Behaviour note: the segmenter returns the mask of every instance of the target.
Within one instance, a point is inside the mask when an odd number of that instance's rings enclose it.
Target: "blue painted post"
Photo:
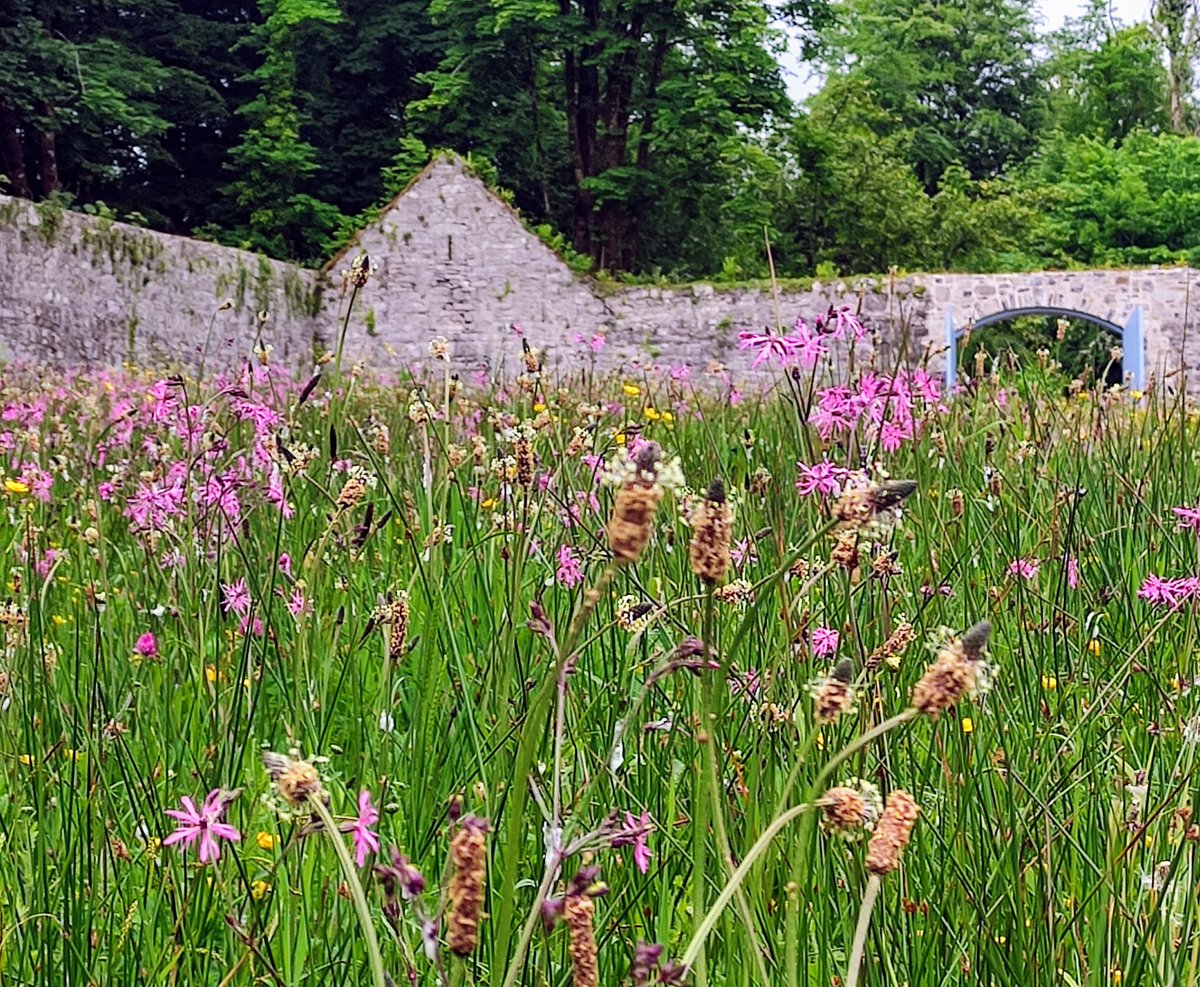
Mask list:
[[[945,372],[945,387],[948,395],[955,387],[957,374],[957,328],[954,317],[953,309],[948,307],[945,314],[945,322],[947,346]]]
[[[1144,391],[1146,385],[1145,346],[1142,308],[1138,306],[1133,311],[1123,330],[1122,337],[1123,367],[1125,374],[1131,378],[1131,386],[1133,390]]]

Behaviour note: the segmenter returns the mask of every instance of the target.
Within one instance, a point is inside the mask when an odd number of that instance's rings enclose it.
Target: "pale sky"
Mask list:
[[[1085,12],[1089,5],[1085,0],[1039,0],[1034,4],[1040,13],[1041,28],[1046,31],[1057,29],[1070,17],[1076,17]],[[814,77],[806,66],[800,64],[795,44],[784,62],[785,75],[791,95],[797,99],[810,95],[819,88],[820,80]],[[1149,13],[1150,0],[1109,0],[1109,10],[1114,20],[1120,24],[1127,25],[1146,19]]]

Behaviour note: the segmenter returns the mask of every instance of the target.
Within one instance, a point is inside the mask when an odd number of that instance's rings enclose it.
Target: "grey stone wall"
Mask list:
[[[348,295],[339,275],[362,250],[378,268],[348,315],[346,357],[383,371],[426,363],[429,341],[441,335],[454,344],[459,365],[501,371],[519,366],[520,348],[512,324],[562,367],[593,360],[603,366],[656,362],[702,366],[716,360],[735,371],[748,366],[748,355],[736,349],[737,330],[791,323],[838,303],[859,307],[879,340],[879,358],[885,366],[900,356],[942,366],[947,310],[960,325],[998,311],[1035,305],[1080,309],[1123,326],[1136,305],[1145,313],[1148,369],[1162,377],[1200,366],[1190,295],[1198,272],[1182,268],[989,275],[941,274],[879,279],[841,279],[774,298],[769,290],[717,288],[703,284],[674,288],[619,286],[579,277],[458,159],[435,160],[324,272],[310,271],[238,251],[0,197],[0,358],[75,364],[109,364],[131,359],[143,364],[197,366],[210,321],[215,317],[209,365],[230,366],[246,356],[260,329],[255,313],[266,310],[261,339],[273,345],[276,358],[303,371],[315,349],[334,349],[347,311]],[[607,344],[595,355],[585,343],[600,332]]]
[[[161,367],[198,367],[208,339],[208,366],[229,368],[248,356],[256,340],[271,345],[278,358],[298,367],[312,362],[311,314],[317,308],[315,272],[202,241],[172,236],[7,197],[0,197],[0,359],[61,365],[117,365],[126,360]],[[260,333],[258,311],[267,313]]]

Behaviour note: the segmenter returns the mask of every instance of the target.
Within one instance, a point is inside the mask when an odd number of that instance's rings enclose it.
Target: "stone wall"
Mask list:
[[[579,277],[520,222],[518,215],[457,159],[443,157],[432,164],[320,273],[232,249],[0,197],[0,358],[66,363],[109,364],[132,358],[144,364],[197,366],[210,322],[215,317],[209,365],[229,366],[247,354],[259,330],[256,312],[267,311],[261,339],[274,345],[276,359],[303,370],[315,349],[335,347],[349,301],[339,273],[363,250],[378,268],[348,317],[346,353],[376,369],[396,369],[426,362],[429,340],[441,335],[453,341],[460,366],[502,370],[519,365],[520,348],[512,324],[561,366],[595,359],[600,365],[721,362],[736,370],[747,365],[747,355],[736,350],[737,330],[808,318],[832,304],[858,305],[879,339],[884,362],[900,355],[938,367],[944,361],[946,312],[959,324],[1012,308],[1050,306],[1081,310],[1123,326],[1136,306],[1145,312],[1148,369],[1160,375],[1200,367],[1189,294],[1198,272],[1183,268],[990,275],[942,274],[886,279],[842,279],[773,297],[769,290],[719,288],[703,284],[674,288],[621,286]],[[603,332],[607,344],[597,357],[578,342]]]
[[[211,243],[153,232],[129,225],[0,196],[0,359],[61,365],[117,365],[126,360],[161,367],[199,367],[207,339],[209,367],[229,367],[246,357],[257,339],[272,346],[280,359],[298,367],[312,362],[311,318],[318,305],[316,272]],[[261,332],[257,312],[268,313]]]

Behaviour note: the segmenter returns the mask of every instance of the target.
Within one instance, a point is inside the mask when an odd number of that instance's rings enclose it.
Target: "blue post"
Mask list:
[[[948,395],[956,385],[957,369],[957,329],[952,308],[947,307],[945,318],[946,337],[947,345],[945,379],[945,387]]]
[[[1133,311],[1123,330],[1122,337],[1123,367],[1125,374],[1131,378],[1131,386],[1133,390],[1144,391],[1146,385],[1145,346],[1142,308],[1138,306]]]

